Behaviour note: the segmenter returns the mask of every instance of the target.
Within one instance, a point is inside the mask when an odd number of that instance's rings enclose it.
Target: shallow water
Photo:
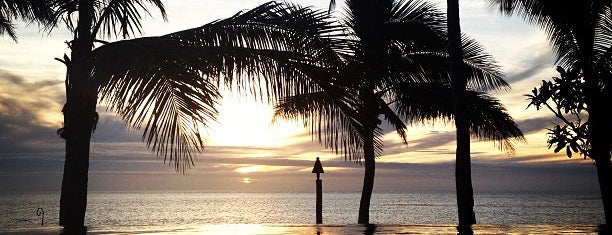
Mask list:
[[[90,234],[279,234],[384,234],[457,234],[456,223],[456,202],[454,193],[413,193],[373,194],[370,218],[375,227],[356,226],[360,193],[327,193],[323,195],[323,226],[313,226],[315,196],[310,193],[217,193],[195,192],[90,192],[86,221]],[[475,211],[479,225],[474,227],[473,234],[598,234],[597,225],[604,222],[601,201],[597,194],[581,193],[480,193],[475,195]],[[37,234],[58,234],[61,230],[57,227],[48,227],[58,225],[59,193],[21,193],[17,194],[0,194],[0,233]],[[45,210],[44,227],[40,225],[42,217],[35,215],[38,207]]]

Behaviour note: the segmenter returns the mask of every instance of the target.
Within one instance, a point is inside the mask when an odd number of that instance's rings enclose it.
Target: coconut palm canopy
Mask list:
[[[15,30],[15,25],[13,24],[13,20],[23,20],[29,22],[38,22],[43,28],[48,29],[53,25],[53,11],[51,1],[41,0],[7,0],[0,2],[0,35],[7,35],[17,42],[17,36]]]
[[[219,87],[225,85],[237,92],[273,99],[291,94],[291,90],[282,87],[291,85],[310,87],[308,80],[298,78],[305,76],[292,66],[298,61],[304,60],[302,45],[333,45],[337,39],[333,35],[342,33],[329,19],[327,14],[294,5],[269,2],[251,10],[239,13],[227,19],[215,21],[199,27],[157,37],[149,37],[118,41],[110,43],[105,42],[94,50],[92,77],[100,95],[100,100],[105,101],[110,109],[119,113],[131,127],[144,130],[143,139],[149,147],[180,171],[188,169],[193,163],[194,153],[204,148],[202,130],[215,120],[217,113],[215,106],[220,98]],[[139,14],[130,13],[132,8],[141,7],[140,3],[127,8],[105,8],[96,18],[98,23],[93,28],[102,30],[97,33],[107,37],[120,31],[126,38],[140,31],[134,31]],[[136,21],[110,25],[113,19],[132,19]],[[333,47],[325,47],[331,55]],[[126,15],[112,15],[119,11]]]
[[[362,160],[364,128],[366,116],[375,119],[374,138],[377,156],[381,155],[383,147],[382,139],[383,131],[380,127],[383,120],[394,129],[405,142],[407,123],[431,120],[450,120],[453,114],[446,48],[445,16],[431,4],[420,1],[384,1],[378,5],[348,0],[342,25],[348,34],[341,45],[334,44],[334,55],[313,53],[316,64],[302,65],[309,74],[309,79],[318,85],[315,91],[296,90],[297,94],[283,99],[277,106],[276,118],[301,119],[316,139],[325,146],[345,155],[349,160]],[[503,149],[513,151],[512,139],[523,140],[522,134],[500,103],[484,92],[494,89],[509,89],[501,72],[492,57],[484,52],[484,48],[465,35],[463,39],[464,62],[468,73],[468,100],[472,134],[479,139],[497,141]],[[374,106],[373,112],[366,112],[366,106]],[[370,97],[365,96],[370,91]]]
[[[549,0],[540,1],[528,0],[489,0],[491,8],[496,8],[507,14],[516,14],[522,17],[529,22],[541,26],[546,32],[551,44],[557,54],[557,61],[559,65],[565,68],[569,68],[575,66],[584,66],[576,64],[585,63],[585,53],[592,54],[594,61],[609,61],[610,49],[612,45],[612,39],[608,36],[612,34],[612,22],[610,14],[612,6],[611,1],[601,0],[573,1],[566,1],[561,4],[557,1]]]
[[[310,132],[322,145],[344,155],[347,160],[364,161],[365,171],[358,223],[369,224],[369,208],[375,176],[375,158],[382,155],[384,130],[380,127],[383,121],[392,127],[406,144],[407,123],[438,119],[448,120],[454,116],[451,82],[449,76],[445,16],[431,4],[420,1],[370,1],[348,0],[342,25],[347,33],[344,43],[335,46],[334,53],[310,53],[312,63],[300,65],[309,80],[317,84],[316,90],[307,90],[294,87],[296,94],[283,98],[276,108],[276,117],[302,120],[305,126],[310,127]],[[501,148],[513,151],[512,139],[524,140],[522,133],[498,101],[483,92],[493,89],[503,89],[508,87],[498,67],[489,55],[484,52],[483,48],[471,39],[464,37],[462,48],[469,92],[466,97],[472,135],[482,139],[499,141]]]
[[[612,140],[610,120],[612,116],[609,111],[611,107],[610,103],[612,79],[610,61],[612,49],[612,1],[606,0],[561,1],[544,0],[540,1],[528,0],[491,0],[491,5],[508,14],[516,13],[528,21],[541,27],[546,33],[557,55],[556,63],[561,66],[556,70],[561,74],[551,82],[544,81],[540,87],[533,90],[529,97],[536,108],[546,107],[562,121],[564,126],[558,125],[549,131],[548,148],[555,146],[555,153],[564,148],[569,158],[573,152],[579,152],[595,161],[607,225],[612,223],[612,165],[611,160]],[[580,116],[585,110],[589,118],[583,123]],[[554,107],[548,104],[549,99]]]

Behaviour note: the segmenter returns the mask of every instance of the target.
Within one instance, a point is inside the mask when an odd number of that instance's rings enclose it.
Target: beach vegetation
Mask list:
[[[612,224],[612,166],[611,162],[612,134],[611,94],[610,89],[612,82],[610,57],[612,50],[612,2],[605,0],[560,1],[548,0],[491,0],[492,6],[509,15],[513,14],[522,17],[528,22],[539,26],[544,30],[556,55],[556,62],[560,76],[550,81],[545,81],[528,95],[531,105],[539,109],[544,107],[555,114],[562,124],[549,129],[548,146],[556,152],[564,149],[569,158],[573,153],[579,153],[594,160],[604,207],[606,225]],[[588,115],[585,120],[578,115],[584,112]],[[566,115],[572,118],[567,120]]]
[[[312,53],[314,64],[302,66],[309,79],[318,85],[315,90],[294,89],[297,94],[283,98],[276,107],[275,117],[301,120],[309,129],[312,137],[325,147],[343,155],[345,159],[363,164],[365,171],[358,218],[359,224],[370,224],[369,211],[375,177],[376,159],[383,154],[383,136],[390,130],[395,131],[403,143],[407,144],[407,130],[409,124],[435,120],[450,121],[455,115],[453,104],[453,87],[449,69],[449,57],[445,15],[432,4],[422,1],[377,1],[347,0],[341,21],[348,35],[334,44],[324,53]],[[504,81],[502,73],[491,56],[474,40],[462,34],[460,48],[464,56],[460,61],[465,70],[465,112],[468,121],[470,134],[482,140],[496,141],[502,149],[512,152],[514,140],[523,140],[522,133],[498,100],[488,95],[487,91],[508,89],[508,84]]]
[[[32,23],[38,23],[43,29],[50,29],[54,24],[54,11],[50,1],[42,0],[5,0],[0,3],[0,36],[8,36],[17,42],[18,38],[15,27],[13,20],[20,20]]]
[[[202,26],[161,36],[138,37],[142,32],[142,18],[154,15],[153,9],[166,20],[166,12],[161,0],[59,0],[55,2],[57,22],[62,22],[72,33],[73,38],[67,42],[71,54],[56,59],[66,65],[66,102],[63,108],[64,124],[58,131],[58,135],[66,140],[66,150],[61,194],[59,223],[68,231],[83,232],[86,207],[90,145],[92,133],[96,130],[99,116],[96,110],[100,102],[119,115],[132,128],[143,131],[142,139],[153,152],[180,172],[184,172],[194,164],[195,153],[204,149],[203,132],[210,122],[214,122],[218,112],[216,106],[220,97],[219,86],[227,86],[238,92],[251,93],[269,97],[283,96],[284,89],[271,89],[277,86],[276,80],[291,83],[297,79],[299,74],[290,65],[303,59],[295,51],[312,41],[330,43],[321,38],[334,26],[324,20],[327,16],[293,5],[270,2],[248,11],[240,12],[230,18],[214,21]]]

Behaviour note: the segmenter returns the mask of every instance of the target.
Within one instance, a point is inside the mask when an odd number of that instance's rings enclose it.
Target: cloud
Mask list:
[[[142,140],[142,130],[128,129],[126,122],[117,115],[111,112],[106,110],[104,106],[99,106],[98,109],[99,120],[97,124],[96,130],[92,136],[92,142],[138,142]]]
[[[509,72],[505,80],[509,83],[514,83],[519,82],[526,79],[534,79],[537,81],[544,79],[549,79],[549,77],[538,77],[549,70],[554,67],[553,63],[551,62],[553,55],[547,52],[539,53],[535,57],[531,57],[524,62],[524,67],[518,69],[514,71]]]
[[[90,186],[91,191],[122,190],[197,190],[241,192],[307,192],[312,190],[310,183],[314,177],[309,170],[314,166],[314,157],[296,158],[295,153],[309,152],[309,148],[301,149],[293,149],[285,147],[276,147],[210,146],[198,155],[195,166],[185,174],[176,173],[173,167],[165,163],[140,142],[96,142],[92,144],[90,166]],[[596,191],[595,173],[593,166],[586,164],[545,164],[536,162],[544,157],[535,155],[520,158],[477,156],[473,165],[473,178],[476,191],[511,191],[515,190],[530,191],[546,190],[571,191]],[[454,166],[452,162],[422,164],[395,162],[378,161],[375,192],[452,192],[454,188]],[[33,153],[0,159],[0,188],[7,190],[60,190],[63,150],[59,149],[51,153]],[[364,168],[361,165],[331,154],[321,161],[326,172],[323,176],[326,186],[330,191],[351,192],[360,192]],[[421,149],[410,153],[417,154],[432,150],[434,156],[440,156],[441,149]],[[249,186],[239,182],[246,176],[253,182]],[[239,171],[250,167],[255,170]],[[450,152],[443,153],[452,157]]]
[[[62,83],[54,80],[30,81],[17,75],[0,71],[0,109],[0,147],[0,153],[13,152],[22,152],[37,151],[50,148],[54,145],[61,142],[56,135],[56,131],[60,126],[57,116],[51,113],[58,113],[61,108],[61,92],[57,85]]]
[[[537,117],[539,118],[534,118],[522,120],[518,121],[517,124],[521,130],[525,135],[537,132],[539,132],[547,128],[553,127],[552,122],[554,121],[553,117]]]

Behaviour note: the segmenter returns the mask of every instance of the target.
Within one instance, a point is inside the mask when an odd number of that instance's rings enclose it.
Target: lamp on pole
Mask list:
[[[320,178],[320,174],[325,172],[324,171],[322,165],[319,159],[319,157],[317,157],[313,168],[312,173],[316,173],[316,223],[321,225],[322,221],[322,181]]]

